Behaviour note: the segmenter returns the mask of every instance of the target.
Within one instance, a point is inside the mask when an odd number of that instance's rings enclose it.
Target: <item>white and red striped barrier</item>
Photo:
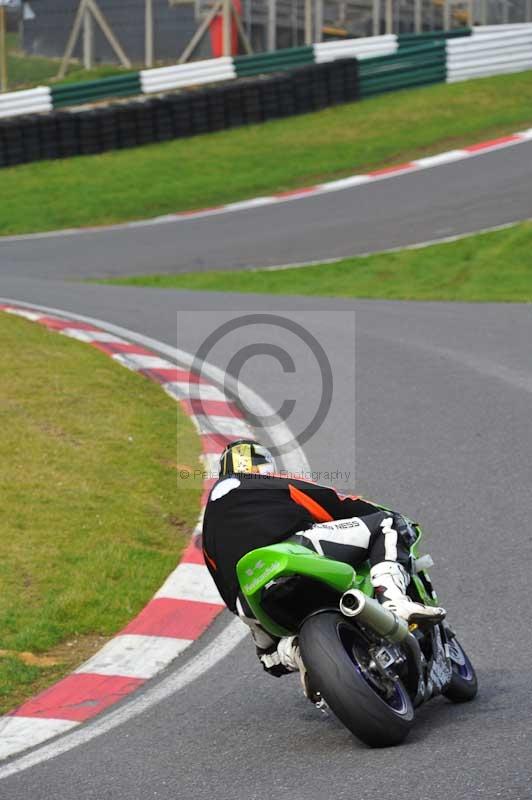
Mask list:
[[[120,701],[163,669],[204,632],[225,607],[205,566],[200,541],[201,517],[179,564],[145,608],[120,632],[97,653],[75,671],[0,719],[0,758],[5,758],[71,729]],[[229,401],[217,387],[146,348],[85,322],[39,312],[19,306],[3,304],[0,310],[23,317],[65,335],[87,343],[107,354],[118,363],[142,374],[156,382],[179,403],[195,424],[201,439],[205,474],[209,475],[213,465],[227,442],[242,435],[251,436],[252,432],[235,403]],[[202,511],[213,479],[204,480]]]

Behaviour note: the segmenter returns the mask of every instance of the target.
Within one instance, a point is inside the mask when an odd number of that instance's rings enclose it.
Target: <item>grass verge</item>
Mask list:
[[[448,85],[444,84],[393,93],[299,117],[106,154],[25,165],[1,170],[4,207],[0,220],[0,234],[26,233],[77,226],[101,225],[230,202],[265,193],[295,188],[359,171],[385,166],[512,132],[532,124],[532,71]]]
[[[0,526],[0,714],[79,665],[140,610],[174,567],[195,523],[199,509],[199,488],[187,489],[177,486],[176,453],[184,464],[197,465],[200,446],[191,423],[179,409],[176,427],[176,405],[154,383],[117,365],[95,349],[50,332],[34,324],[0,313],[0,424],[0,482],[2,486],[2,512]]]
[[[466,237],[454,242],[342,260],[337,263],[279,270],[231,271],[139,277],[112,280],[104,282],[163,288],[260,293],[410,300],[521,302],[532,302],[532,223],[527,222],[502,230]]]
[[[55,80],[59,69],[61,59],[57,59],[28,55],[21,50],[18,34],[12,33],[7,35],[7,66],[9,91],[14,91],[42,85],[57,84],[86,80],[92,80],[130,71],[112,64],[100,66],[90,70],[86,70],[79,64],[73,62],[69,64],[66,77],[59,81]]]

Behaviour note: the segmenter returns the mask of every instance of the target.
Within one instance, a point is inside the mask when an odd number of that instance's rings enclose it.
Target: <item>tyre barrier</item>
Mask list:
[[[93,154],[212,132],[315,111],[334,105],[358,100],[359,94],[358,63],[355,58],[302,67],[294,71],[212,88],[173,94],[162,97],[77,112],[59,111],[44,115],[26,115],[0,121],[0,166],[6,167],[42,160]]]
[[[6,112],[21,115],[2,119],[2,105],[0,100],[0,168],[38,160],[90,154],[215,131],[313,111],[377,94],[434,83],[455,81],[532,69],[532,24],[510,26],[497,30],[478,28],[428,34],[372,37],[380,41],[357,40],[314,45],[313,58],[320,63],[300,64],[309,58],[312,47],[282,51],[284,61],[276,53],[219,60],[216,73],[211,59],[193,67],[197,79],[208,81],[246,76],[228,83],[111,106],[76,112],[56,111],[40,116],[34,114],[43,100],[39,93],[20,104],[18,96],[6,95]],[[153,92],[187,85],[191,66],[143,71],[141,85],[136,76],[107,79],[105,91],[135,94],[140,90]],[[73,94],[73,85],[54,89],[55,104],[63,105],[95,99],[103,81],[85,83],[82,94]]]

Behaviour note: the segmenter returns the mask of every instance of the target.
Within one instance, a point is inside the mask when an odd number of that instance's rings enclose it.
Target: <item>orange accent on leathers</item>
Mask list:
[[[289,484],[289,491],[291,499],[306,509],[311,514],[315,521],[320,523],[332,521],[334,518],[315,500],[293,485]]]
[[[217,572],[217,566],[215,562],[208,554],[205,549],[204,547],[203,550],[203,554],[205,559],[215,572],[216,570]]]

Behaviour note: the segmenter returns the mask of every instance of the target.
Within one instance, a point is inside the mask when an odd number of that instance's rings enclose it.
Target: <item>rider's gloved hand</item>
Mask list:
[[[265,670],[270,674],[277,677],[300,670],[301,666],[301,658],[297,638],[296,636],[281,638],[277,644],[269,648],[265,649],[257,648],[257,654]]]

